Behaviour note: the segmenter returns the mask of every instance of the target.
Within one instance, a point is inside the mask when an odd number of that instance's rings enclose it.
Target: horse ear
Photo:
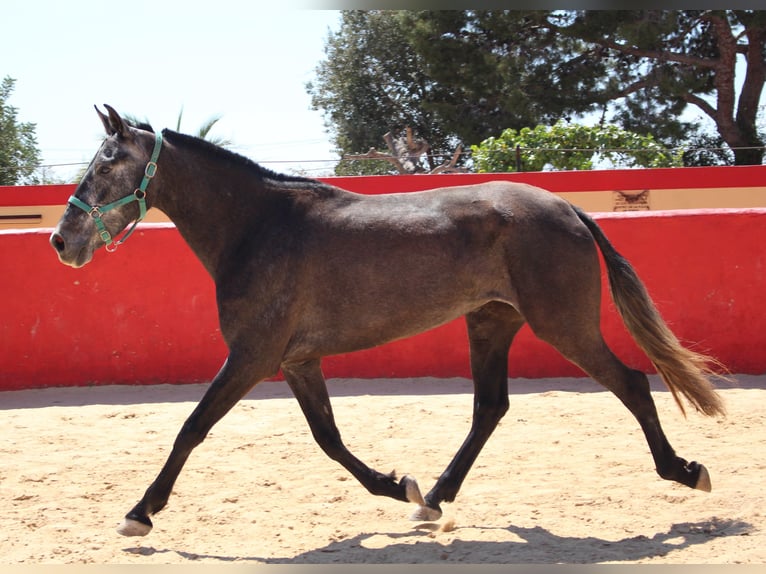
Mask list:
[[[107,135],[113,135],[109,132],[111,132],[111,127],[109,123],[108,117],[99,110],[97,106],[93,105],[98,115],[102,122],[107,133]]]
[[[107,135],[111,136],[116,134],[122,138],[130,134],[128,127],[118,113],[110,106],[104,103],[104,107],[108,110],[108,116],[104,114],[96,107],[95,107],[98,114],[106,131]]]

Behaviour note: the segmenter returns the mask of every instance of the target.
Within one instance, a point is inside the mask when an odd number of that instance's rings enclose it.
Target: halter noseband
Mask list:
[[[92,217],[102,240],[106,243],[106,250],[113,253],[119,245],[124,243],[133,232],[140,221],[144,219],[147,211],[145,199],[146,195],[146,189],[150,181],[155,175],[157,171],[157,163],[162,145],[163,137],[158,131],[155,135],[155,143],[151,157],[145,168],[144,175],[140,185],[133,193],[116,201],[100,207],[89,205],[73,195],[68,199],[68,203],[83,210]],[[102,219],[104,213],[132,202],[137,201],[139,205],[139,216],[128,231],[117,241],[113,241],[110,233],[106,229]]]

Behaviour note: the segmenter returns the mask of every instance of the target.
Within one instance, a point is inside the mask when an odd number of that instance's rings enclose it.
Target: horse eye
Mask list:
[[[100,175],[104,175],[108,174],[111,170],[112,169],[110,166],[106,165],[102,165],[97,170]]]

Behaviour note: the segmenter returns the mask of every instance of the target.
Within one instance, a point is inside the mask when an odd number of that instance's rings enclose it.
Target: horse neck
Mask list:
[[[215,161],[197,150],[166,144],[159,162],[158,174],[162,174],[155,204],[176,226],[182,236],[215,280],[225,253],[240,241],[246,228],[257,224],[260,196],[258,192],[256,179],[240,166],[215,168]]]

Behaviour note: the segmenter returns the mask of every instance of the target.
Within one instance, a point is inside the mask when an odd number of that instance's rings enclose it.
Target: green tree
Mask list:
[[[15,85],[15,79],[6,76],[0,84],[0,185],[13,185],[38,183],[34,173],[40,163],[40,153],[38,149],[35,131],[36,127],[35,123],[21,122],[17,121],[17,108],[7,104]]]
[[[446,132],[435,113],[422,105],[432,88],[430,80],[422,71],[424,63],[406,39],[397,12],[381,11],[343,11],[341,27],[337,33],[330,33],[325,46],[326,58],[317,66],[315,81],[306,84],[313,108],[324,112],[325,120],[339,155],[359,154],[382,145],[384,135],[390,133],[398,136],[409,126],[416,135],[429,143],[432,153],[429,159],[431,169],[449,158],[449,150],[454,150],[456,143],[452,134]],[[389,162],[377,160],[343,160],[336,167],[337,175],[394,173],[395,170]]]
[[[763,141],[757,130],[758,107],[766,78],[766,11],[590,11],[586,10],[522,11],[465,10],[459,11],[344,12],[340,30],[328,39],[325,59],[317,69],[317,82],[307,85],[314,107],[322,111],[342,153],[359,153],[377,145],[382,134],[403,123],[402,118],[436,149],[453,149],[456,141],[474,145],[506,128],[519,129],[599,113],[605,122],[653,138],[670,148],[703,141],[704,126],[682,120],[681,115],[691,105],[703,111],[715,127],[716,135],[732,152],[731,161],[738,164],[755,164],[763,162]],[[725,161],[727,156],[697,154],[695,161]],[[735,83],[735,69],[739,60],[746,71],[742,83]]]
[[[491,137],[472,147],[474,165],[477,172],[501,172],[516,171],[520,162],[521,169],[527,171],[541,171],[548,168],[559,170],[591,170],[596,161],[610,162],[614,167],[669,167],[682,165],[682,152],[672,152],[656,142],[651,135],[645,136],[624,130],[614,125],[600,125],[592,127],[560,121],[552,126],[537,125],[534,129],[526,127],[519,130],[508,128],[498,137]]]
[[[563,35],[581,38],[593,55],[607,66],[610,76],[600,89],[603,100],[615,103],[614,119],[625,128],[642,133],[653,133],[669,142],[679,143],[697,137],[701,127],[685,125],[676,119],[667,123],[664,130],[656,129],[658,117],[667,116],[675,119],[690,104],[711,118],[720,139],[731,149],[735,165],[761,164],[764,158],[763,141],[757,130],[759,105],[766,80],[766,12],[747,10],[697,10],[693,11],[630,11],[620,12],[582,11],[572,13],[566,26],[553,25],[552,29]],[[735,72],[738,60],[742,58],[745,74],[739,91],[735,82]],[[692,127],[692,138],[686,134]]]
[[[625,11],[462,11],[451,27],[444,28],[444,15],[427,12],[408,13],[411,41],[420,46],[423,59],[438,60],[440,51],[453,45],[451,67],[471,59],[457,60],[461,53],[479,49],[517,63],[518,82],[533,104],[544,107],[544,116],[578,114],[600,109],[605,117],[627,130],[652,135],[667,145],[694,143],[703,127],[679,119],[689,105],[695,106],[711,119],[721,140],[732,150],[735,164],[760,164],[763,160],[763,142],[756,129],[758,108],[766,78],[766,11]],[[734,81],[737,58],[743,58],[745,73],[739,92]],[[466,75],[460,89],[469,89],[478,81]],[[459,107],[453,113],[458,116],[463,113]],[[438,80],[445,83],[447,76],[441,75]],[[454,49],[456,42],[465,49]]]
[[[551,70],[570,67],[571,54],[579,48],[580,43],[567,37],[542,28],[539,24],[544,13],[509,11],[481,11],[409,11],[399,13],[398,20],[406,39],[420,59],[431,88],[420,104],[435,115],[447,131],[469,144],[475,144],[505,128],[519,129],[540,124],[550,124],[562,118],[591,111],[598,107],[592,96],[595,86],[605,70],[595,62],[588,70],[588,74],[563,73],[561,85],[551,86]]]

